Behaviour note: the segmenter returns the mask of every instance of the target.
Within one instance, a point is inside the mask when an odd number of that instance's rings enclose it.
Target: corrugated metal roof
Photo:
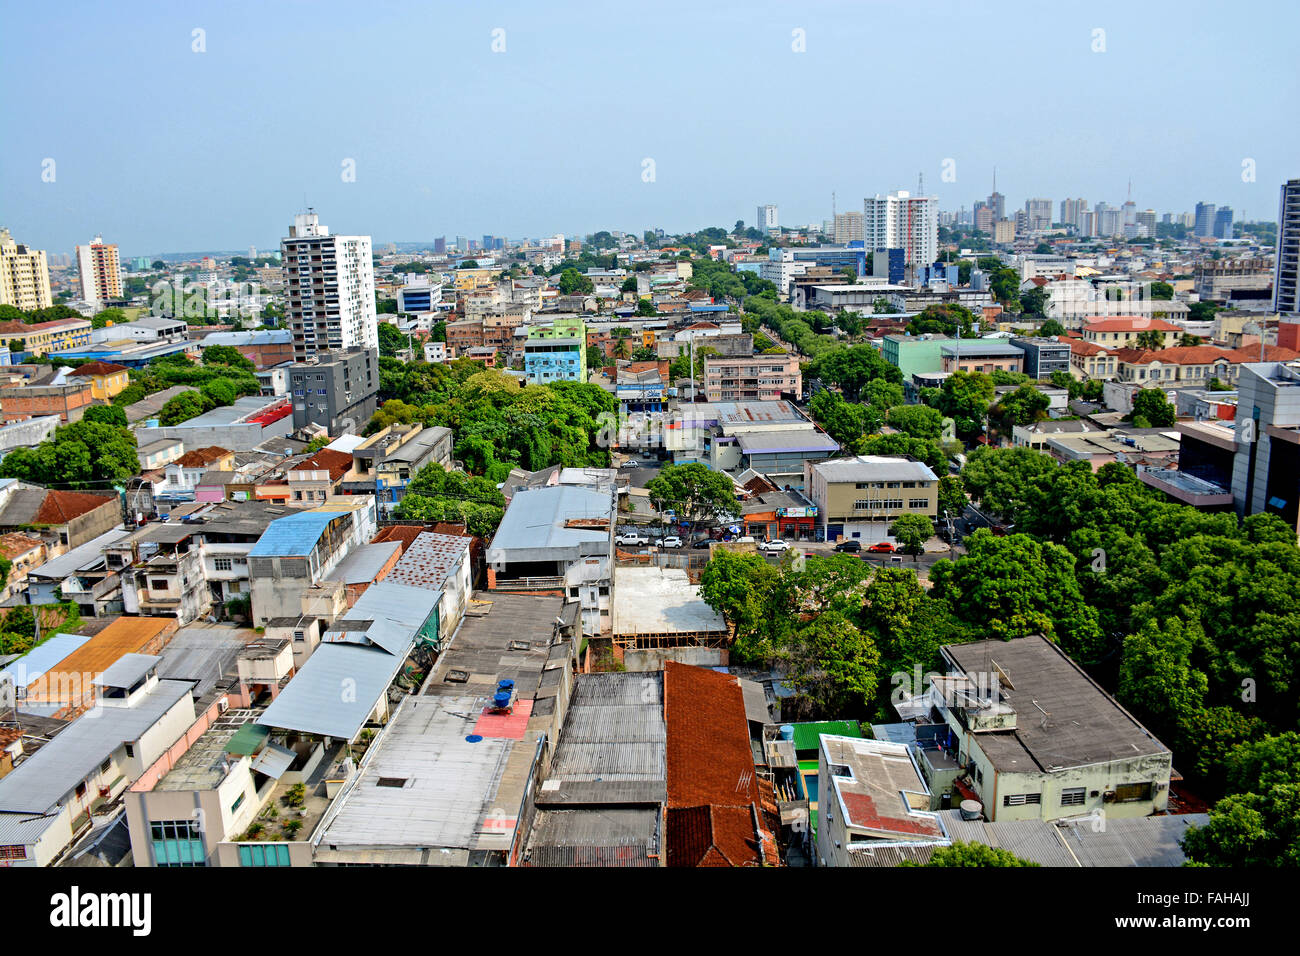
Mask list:
[[[598,545],[609,540],[609,529],[565,527],[566,520],[583,518],[608,518],[612,523],[615,507],[611,493],[578,486],[555,486],[520,489],[516,491],[492,542],[491,549],[509,561],[511,550],[568,549],[584,544]]]
[[[313,510],[292,514],[272,521],[249,553],[250,557],[299,556],[310,554],[331,521],[338,519],[343,512],[325,512]]]
[[[258,720],[265,726],[328,736],[350,741],[358,735],[369,715],[394,679],[405,658],[386,653],[382,648],[340,643],[319,645],[308,660]]]
[[[135,653],[128,653],[121,656],[99,676],[95,683],[100,686],[119,688],[131,688],[161,661],[159,656]]]
[[[819,749],[821,735],[825,734],[836,736],[859,738],[863,737],[859,722],[855,720],[839,720],[835,721],[793,723],[795,750],[800,751],[810,750],[815,751]]]
[[[55,667],[67,657],[90,640],[90,636],[73,634],[59,633],[50,637],[27,653],[0,670],[0,682],[11,679],[15,686],[25,688],[40,678],[46,671]]]
[[[115,528],[30,571],[29,576],[43,579],[60,580],[83,570],[88,570],[102,566],[104,561],[103,549],[128,536],[130,532],[120,528]]]
[[[46,812],[92,772],[123,743],[136,741],[179,701],[191,694],[189,684],[170,681],[161,681],[131,706],[101,706],[74,721],[36,753],[0,780],[0,812]]]
[[[814,464],[812,468],[820,474],[829,482],[906,480],[937,481],[936,475],[927,465],[902,458],[864,455],[851,458],[835,459]]]
[[[373,583],[376,577],[393,556],[400,548],[400,542],[358,545],[336,567],[328,576],[328,580],[342,582],[346,584],[366,584]]]
[[[328,641],[336,637],[344,642],[374,644],[395,655],[406,656],[410,651],[416,633],[434,611],[440,594],[428,590],[392,582],[386,579],[367,589],[354,606],[326,631]],[[369,621],[369,626],[362,631],[349,629],[348,622]]]
[[[457,566],[469,549],[473,539],[468,537],[430,532],[420,533],[406,550],[386,580],[407,585],[440,591],[450,572]]]

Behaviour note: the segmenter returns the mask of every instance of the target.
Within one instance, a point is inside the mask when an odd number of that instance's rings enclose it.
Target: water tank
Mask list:
[[[515,681],[512,679],[501,679],[498,683],[498,691],[511,692],[515,685]]]
[[[794,727],[790,724],[782,724],[779,729],[781,739],[787,741],[792,741],[794,737]]]
[[[494,706],[499,709],[505,708],[510,705],[512,694],[506,690],[495,693],[493,698]]]
[[[981,819],[982,815],[982,806],[977,800],[963,800],[960,804],[959,810],[963,820],[970,821],[975,821]]]

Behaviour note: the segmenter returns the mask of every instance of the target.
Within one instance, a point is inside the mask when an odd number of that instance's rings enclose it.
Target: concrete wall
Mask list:
[[[628,649],[624,651],[623,662],[627,671],[650,672],[662,670],[665,661],[671,660],[680,663],[703,667],[727,666],[729,662],[729,651],[724,648],[681,647],[677,648],[642,649]]]

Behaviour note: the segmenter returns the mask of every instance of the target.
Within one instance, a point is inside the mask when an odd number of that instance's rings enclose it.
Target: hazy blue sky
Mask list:
[[[863,195],[916,187],[918,171],[946,210],[967,207],[989,192],[993,165],[1010,209],[1033,197],[1123,201],[1129,178],[1138,207],[1189,212],[1198,199],[1228,205],[1252,218],[1275,218],[1279,183],[1300,174],[1300,74],[1295,55],[1300,9],[1296,1],[896,2],[725,2],[325,3],[225,0],[220,3],[6,3],[0,53],[9,90],[0,109],[0,220],[22,241],[60,253],[100,232],[127,254],[275,246],[306,197],[333,232],[370,234],[378,241],[428,241],[441,234],[522,236],[657,227],[671,231],[754,220],[757,203],[778,203],[783,225],[829,218],[834,189],[840,210],[860,209]],[[1256,161],[1256,182],[1242,182],[1244,158]],[[205,30],[206,53],[192,52],[194,29]],[[356,182],[341,181],[344,159],[355,160]],[[505,53],[492,52],[494,28],[504,29]],[[942,181],[944,159],[955,161],[956,182]],[[41,181],[45,159],[55,160],[55,182]],[[654,182],[642,181],[645,158],[654,160]],[[1105,52],[1092,52],[1097,28],[1104,30]],[[806,52],[793,52],[796,29],[804,31]]]

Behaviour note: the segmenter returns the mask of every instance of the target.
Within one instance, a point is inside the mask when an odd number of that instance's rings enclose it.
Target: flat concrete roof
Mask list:
[[[685,571],[673,568],[643,567],[615,568],[612,608],[612,629],[615,636],[633,636],[641,634],[680,634],[725,633],[727,628],[724,619],[703,600],[698,586],[691,584]]]

